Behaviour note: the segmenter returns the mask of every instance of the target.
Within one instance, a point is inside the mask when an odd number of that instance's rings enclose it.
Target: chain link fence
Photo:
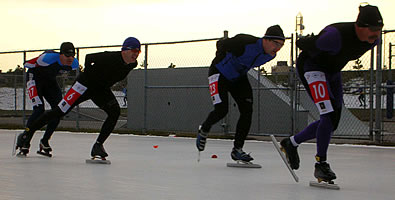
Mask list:
[[[160,43],[147,43],[142,45],[142,52],[138,58],[139,66],[130,73],[127,79],[120,82],[112,88],[123,111],[116,127],[116,131],[128,132],[133,131],[148,133],[153,132],[170,133],[185,133],[194,134],[198,126],[213,108],[210,98],[207,79],[208,67],[215,55],[216,41],[223,37],[227,37],[227,31],[222,37],[209,39]],[[359,59],[348,64],[342,72],[344,91],[344,109],[341,123],[334,136],[343,138],[368,139],[378,142],[395,141],[395,125],[392,115],[393,104],[392,83],[393,53],[391,49],[395,43],[395,31],[383,31],[382,50],[368,52]],[[296,56],[293,35],[285,41],[284,46],[275,59],[256,69],[250,70],[249,75],[250,82],[253,88],[254,108],[253,119],[251,130],[251,135],[266,135],[270,134],[283,135],[295,134],[300,131],[311,122],[319,119],[319,115],[298,79],[294,69],[294,63]],[[0,73],[0,116],[3,126],[8,127],[12,125],[23,127],[32,110],[26,94],[22,68],[19,72]],[[85,101],[64,117],[59,127],[70,130],[82,130],[86,129],[99,130],[106,116],[92,101]],[[229,114],[220,122],[213,127],[212,132],[219,134],[232,135],[235,131],[235,127],[239,116],[236,104],[230,97]],[[11,59],[15,61],[15,66],[23,66],[23,61],[39,55],[45,50],[36,50],[32,51],[0,52],[0,59]],[[85,54],[103,51],[117,51],[121,48],[119,44],[110,46],[82,47],[77,48],[77,54],[82,70]],[[78,73],[58,77],[58,81],[65,93],[70,86]],[[377,52],[381,52],[382,60],[377,61]],[[383,64],[377,68],[379,62]],[[123,93],[126,87],[127,94]],[[50,109],[47,104],[46,109]]]

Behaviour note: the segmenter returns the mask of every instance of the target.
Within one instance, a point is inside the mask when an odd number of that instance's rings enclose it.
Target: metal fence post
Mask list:
[[[373,135],[374,129],[373,125],[374,117],[373,115],[374,111],[373,103],[374,97],[373,99],[374,83],[375,83],[374,80],[374,49],[371,49],[370,66],[370,80],[369,91],[370,89],[369,96],[369,137],[372,142],[373,140]]]
[[[291,66],[289,74],[290,78],[289,83],[290,83],[289,88],[290,86],[290,93],[289,91],[290,99],[291,117],[291,134],[289,135],[294,135],[296,132],[296,112],[297,114],[295,103],[295,97],[294,93],[295,89],[295,76],[293,51],[294,45],[294,41],[293,34],[291,34],[291,41],[290,54]]]
[[[392,53],[392,45],[393,44],[389,43],[389,57],[388,55],[389,61],[389,63],[388,70],[389,68],[388,73],[388,80],[392,81],[392,74],[391,69],[392,61],[391,63]]]
[[[222,121],[222,123],[223,131],[225,135],[229,134],[229,116],[231,112],[232,108],[231,103],[232,102],[228,101],[228,113],[224,118]],[[228,37],[228,32],[226,29],[224,32],[223,39],[227,39]],[[259,81],[260,75],[258,71],[258,81]],[[259,112],[259,107],[258,108],[258,117],[260,113]],[[259,126],[259,117],[258,119],[258,128]],[[259,66],[258,70],[261,68]],[[258,91],[259,92],[259,89],[258,87]],[[259,105],[259,103],[258,102],[258,107]],[[260,94],[258,93],[258,95]],[[259,102],[259,98],[258,101]]]
[[[80,108],[79,104],[75,107],[77,107],[77,113],[76,122],[76,126],[77,130],[80,130],[80,122],[79,124],[80,120]],[[80,55],[79,50],[79,48],[76,49],[77,53],[77,60],[79,61],[80,56],[78,55]],[[76,75],[78,76],[79,72],[79,70],[78,68]]]
[[[145,50],[144,67],[144,115],[144,119],[143,134],[145,134],[147,130],[147,92],[148,82],[147,69],[148,61],[147,63],[148,57],[148,44],[146,44],[145,46]]]
[[[381,92],[382,72],[382,68],[381,64],[382,60],[381,58],[382,44],[381,35],[378,41],[377,47],[376,72],[376,100],[375,125],[375,141],[379,143],[381,142],[381,128],[382,118],[381,113],[382,115],[381,106]]]
[[[23,85],[22,83],[23,87],[23,96],[22,94],[23,100],[22,99],[23,105],[23,109],[22,107],[23,113],[23,117],[22,117],[23,122],[23,126],[27,125],[26,124],[26,83],[25,85],[26,81],[26,71],[24,65],[23,66]],[[26,61],[26,51],[23,51],[23,65]]]

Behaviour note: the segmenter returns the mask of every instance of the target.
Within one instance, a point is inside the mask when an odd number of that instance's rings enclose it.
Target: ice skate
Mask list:
[[[198,131],[196,140],[196,144],[198,151],[204,151],[207,138],[208,134],[208,133],[202,131],[202,127],[200,124]]]
[[[327,188],[330,189],[335,189],[337,190],[341,188],[336,184],[335,184],[333,180],[337,178],[336,177],[335,173],[331,170],[330,165],[326,162],[318,162],[315,164],[315,168],[314,175],[316,179],[317,177],[317,181],[310,181],[310,186]]]
[[[277,139],[273,136],[275,135],[270,135],[271,138],[274,145],[276,149],[280,155],[280,156],[287,167],[289,171],[293,177],[296,182],[300,181],[299,180],[298,176],[296,174],[291,167],[286,157],[285,153],[281,150],[280,146],[277,141]]]
[[[254,160],[250,155],[250,154],[245,153],[241,148],[233,148],[231,154],[231,158],[237,163],[227,163],[227,166],[229,167],[233,167],[252,168],[261,168],[261,165],[252,163],[251,161]]]
[[[290,166],[293,170],[298,170],[300,161],[299,156],[297,151],[297,147],[293,146],[292,142],[291,142],[290,138],[285,138],[280,142],[281,146],[281,150],[283,151],[286,156],[288,162]]]
[[[26,132],[20,133],[17,137],[15,145],[15,150],[18,150],[19,148],[19,152],[15,155],[18,157],[26,157],[29,152],[30,144],[28,138],[26,134]]]
[[[48,140],[45,140],[41,139],[40,142],[39,147],[39,151],[38,149],[37,154],[44,155],[42,156],[52,157],[52,153],[51,155],[52,150],[51,146],[49,144]]]
[[[91,152],[91,159],[86,159],[86,163],[92,163],[97,164],[95,163],[102,164],[111,164],[110,160],[107,160],[106,158],[108,155],[105,150],[102,144],[101,144],[97,142],[93,145]]]

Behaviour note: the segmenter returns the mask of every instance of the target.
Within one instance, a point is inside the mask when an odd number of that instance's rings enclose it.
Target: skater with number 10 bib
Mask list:
[[[254,159],[242,150],[246,138],[249,132],[252,118],[253,106],[253,95],[251,86],[248,79],[247,73],[251,68],[258,67],[275,58],[277,52],[283,47],[285,39],[282,29],[279,25],[275,25],[268,28],[263,38],[260,38],[245,34],[239,34],[231,38],[222,39],[217,42],[217,46],[216,57],[214,58],[210,67],[208,77],[211,96],[214,106],[214,110],[210,112],[207,118],[199,127],[196,141],[196,145],[199,152],[204,150],[208,134],[212,126],[220,120],[225,117],[228,112],[228,93],[230,93],[236,102],[240,113],[239,119],[237,123],[234,144],[231,154],[231,158],[236,161],[249,162]]]
[[[290,138],[286,138],[281,141],[281,145],[288,158],[289,163],[293,169],[299,169],[299,158],[297,150],[298,145],[308,140],[316,138],[317,150],[315,157],[316,159],[314,175],[320,182],[333,183],[332,180],[336,179],[336,175],[327,162],[327,152],[332,134],[337,129],[340,119],[343,100],[343,93],[341,75],[341,70],[349,61],[357,59],[376,45],[381,33],[383,25],[383,20],[379,11],[376,6],[367,5],[359,7],[359,13],[356,22],[335,23],[326,27],[316,36],[307,36],[298,40],[296,44],[302,51],[297,60],[296,66],[300,79],[307,91],[319,110],[320,115],[320,119],[310,124],[303,130]]]
[[[122,51],[107,52],[95,53],[86,55],[85,62],[85,70],[77,77],[75,82],[60,102],[57,107],[48,112],[46,112],[35,121],[29,125],[23,133],[17,138],[17,146],[24,155],[29,152],[30,141],[35,131],[39,129],[53,119],[58,119],[70,112],[75,106],[85,101],[90,99],[101,109],[108,115],[102,126],[100,133],[92,148],[91,154],[92,158],[100,158],[104,160],[108,155],[104,149],[103,144],[113,130],[120,114],[120,107],[110,87],[125,78],[131,70],[137,66],[137,58],[140,53],[140,43],[135,37],[129,37],[124,42],[122,46]]]

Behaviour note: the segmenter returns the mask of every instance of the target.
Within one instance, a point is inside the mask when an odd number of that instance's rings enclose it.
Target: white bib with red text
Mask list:
[[[87,89],[87,87],[83,85],[78,82],[76,82],[69,90],[62,100],[60,102],[58,105],[62,112],[66,113],[68,110],[73,104]]]
[[[310,89],[313,100],[317,107],[319,111],[320,115],[328,113],[334,111],[330,100],[327,84],[325,75],[323,72],[319,71],[309,71],[311,72],[306,72],[304,75],[306,79]]]
[[[220,98],[218,90],[218,82],[220,74],[214,74],[208,77],[209,82],[209,86],[211,98],[213,102],[214,105],[222,102],[222,100]]]
[[[27,87],[29,98],[30,99],[33,106],[36,106],[42,104],[42,102],[38,95],[37,90],[36,83],[35,85],[35,80],[31,80],[27,82]]]

